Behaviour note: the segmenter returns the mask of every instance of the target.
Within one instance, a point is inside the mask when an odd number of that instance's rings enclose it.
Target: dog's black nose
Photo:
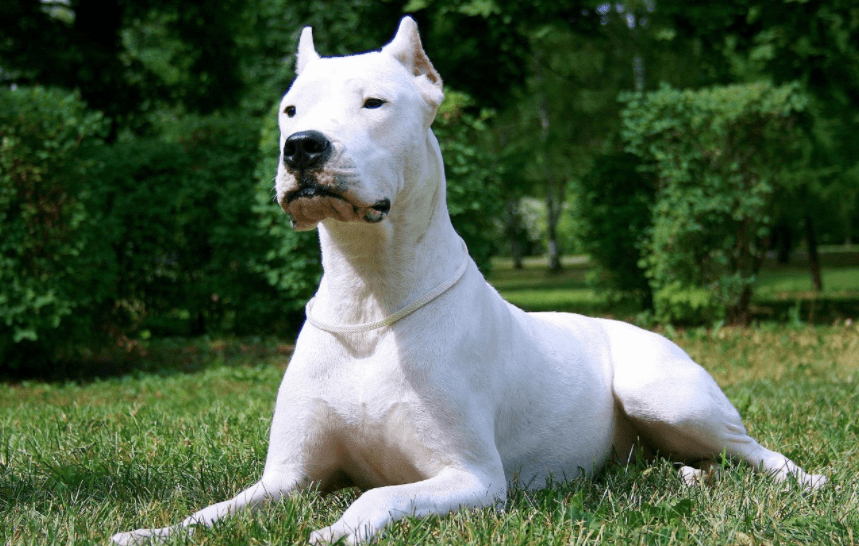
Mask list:
[[[327,161],[331,154],[331,143],[323,134],[317,131],[310,130],[295,133],[287,138],[284,146],[283,155],[285,164],[291,169],[306,170],[321,166]]]

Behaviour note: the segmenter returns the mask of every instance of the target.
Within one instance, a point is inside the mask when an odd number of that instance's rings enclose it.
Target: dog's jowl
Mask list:
[[[297,77],[280,105],[281,155],[276,178],[276,199],[298,230],[318,229],[324,273],[277,396],[268,453],[261,479],[234,498],[206,507],[172,526],[117,534],[112,538],[120,545],[155,539],[197,524],[207,525],[234,512],[314,486],[323,492],[354,484],[365,491],[335,523],[310,535],[314,543],[367,541],[403,515],[443,514],[461,508],[503,505],[508,486],[541,487],[549,481],[594,474],[611,458],[625,459],[638,447],[685,464],[680,478],[694,484],[722,452],[782,481],[789,476],[808,487],[820,487],[826,478],[808,474],[778,452],[768,450],[748,436],[739,415],[711,377],[670,340],[624,323],[561,313],[526,313],[504,301],[484,280],[449,221],[441,150],[430,128],[443,96],[441,79],[424,53],[414,21],[405,17],[392,41],[379,51],[347,57],[321,58],[315,51],[310,28],[302,31],[297,58]]]

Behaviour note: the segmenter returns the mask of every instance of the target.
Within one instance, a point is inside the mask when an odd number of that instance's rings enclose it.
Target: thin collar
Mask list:
[[[381,320],[375,322],[350,325],[335,325],[326,323],[313,318],[311,313],[315,296],[308,302],[305,309],[307,322],[320,329],[332,333],[339,334],[364,332],[382,328],[391,325],[426,305],[446,292],[456,284],[462,277],[467,268],[469,257],[466,245],[463,240],[464,260],[453,276],[444,283],[438,286],[421,298]]]

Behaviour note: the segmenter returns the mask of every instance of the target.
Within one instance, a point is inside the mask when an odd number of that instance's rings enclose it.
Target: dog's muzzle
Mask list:
[[[325,170],[325,166],[333,154],[334,147],[325,135],[317,131],[310,130],[295,133],[286,139],[283,151],[283,161],[287,171],[295,177],[298,188],[285,194],[281,206],[292,218],[293,227],[305,230],[324,218],[334,218],[341,221],[360,220],[371,223],[378,223],[385,219],[390,211],[391,203],[389,199],[381,199],[371,204],[354,203],[349,198],[345,189],[338,184],[335,176]]]

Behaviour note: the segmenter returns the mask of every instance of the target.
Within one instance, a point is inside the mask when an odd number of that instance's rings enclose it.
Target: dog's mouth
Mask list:
[[[281,207],[292,219],[292,226],[297,229],[309,229],[322,220],[330,218],[345,222],[352,221],[363,221],[369,223],[379,223],[387,217],[391,208],[391,201],[386,198],[378,200],[371,205],[356,204],[352,202],[343,195],[326,187],[314,183],[305,185],[297,190],[287,193]]]
[[[382,221],[389,213],[391,208],[391,203],[389,199],[386,198],[378,201],[370,207],[369,206],[367,210],[375,212],[378,217],[374,219],[367,218],[365,217],[366,220],[375,223]]]
[[[338,194],[323,187],[315,185],[309,185],[287,194],[286,199],[287,204],[291,204],[294,200],[305,198],[311,199],[316,197],[341,199],[345,201],[345,198]]]

